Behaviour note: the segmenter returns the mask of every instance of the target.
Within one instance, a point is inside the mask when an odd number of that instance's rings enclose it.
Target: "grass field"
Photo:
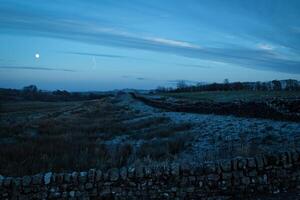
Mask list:
[[[172,124],[169,118],[161,116],[151,116],[117,104],[118,100],[107,97],[100,100],[69,102],[36,102],[32,101],[4,102],[1,104],[0,115],[0,164],[0,174],[4,174],[12,176],[20,176],[38,173],[42,171],[60,171],[76,170],[80,171],[95,167],[99,168],[120,167],[136,160],[142,160],[146,157],[156,160],[165,159],[170,159],[184,149],[184,145],[187,140],[186,135],[182,136],[181,132],[187,131],[191,128],[189,123]],[[125,137],[129,139],[115,143],[114,139],[119,137]],[[135,148],[135,140],[144,141],[139,143],[139,147]]]
[[[248,101],[263,100],[269,98],[275,97],[288,98],[300,97],[300,91],[208,91],[206,92],[194,92],[172,93],[166,93],[162,94],[163,96],[179,98],[184,99],[205,101],[226,102],[230,102],[239,100]]]

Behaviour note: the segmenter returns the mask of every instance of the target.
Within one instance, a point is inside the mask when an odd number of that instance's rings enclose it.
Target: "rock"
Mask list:
[[[70,197],[75,197],[75,191],[70,191],[69,194]]]
[[[222,171],[226,172],[230,172],[232,169],[232,164],[230,160],[225,160],[221,162],[221,167]]]
[[[85,183],[87,180],[87,172],[80,172],[79,177],[79,182],[81,183]]]
[[[150,177],[152,173],[152,171],[151,167],[147,166],[144,168],[145,177]]]
[[[42,175],[39,174],[32,177],[32,183],[35,185],[40,185],[41,184],[43,179]]]
[[[264,166],[264,162],[262,157],[256,157],[255,159],[257,164],[257,168],[260,170],[263,170]]]
[[[194,170],[195,175],[199,175],[197,176],[201,175],[204,175],[204,172],[203,165],[198,165],[200,166],[196,166]]]
[[[245,159],[238,159],[237,162],[237,168],[240,170],[244,169],[245,167],[246,169],[247,160]]]
[[[248,172],[249,177],[256,177],[257,175],[257,171],[255,170],[251,170],[253,171]]]
[[[78,172],[74,172],[71,174],[72,180],[72,182],[75,184],[79,183],[78,182]]]
[[[232,174],[229,172],[226,172],[222,173],[222,178],[225,180],[230,181],[232,177]]]
[[[45,185],[46,185],[50,184],[52,175],[52,172],[49,172],[45,174],[44,177],[44,181]]]
[[[19,176],[17,179],[16,177],[13,181],[13,184],[17,187],[21,186],[22,180]],[[0,186],[1,188],[1,183]]]
[[[61,184],[63,183],[64,179],[64,174],[62,173],[58,173],[60,174],[56,174],[56,180],[55,178],[56,182],[56,183]]]
[[[70,183],[71,181],[71,176],[72,178],[71,174],[67,173],[65,174],[64,175],[64,182],[66,183]]]
[[[181,174],[184,176],[188,176],[190,173],[190,167],[187,163],[183,163],[180,167]]]
[[[242,183],[246,185],[249,185],[250,183],[250,178],[248,177],[243,177],[242,179]]]
[[[88,181],[92,183],[94,183],[96,176],[96,170],[94,169],[90,169],[88,172]]]
[[[12,178],[10,177],[6,177],[5,179],[4,177],[3,184],[6,188],[7,187],[11,186],[12,182]]]
[[[113,181],[117,181],[119,178],[119,170],[116,168],[114,168],[110,170],[110,180]]]
[[[127,168],[126,167],[122,167],[120,171],[120,175],[123,180],[126,180],[127,178]]]
[[[247,160],[247,164],[248,168],[254,169],[255,167],[256,169],[256,163],[254,158],[248,158]]]
[[[136,168],[136,176],[139,178],[143,178],[144,176],[143,167],[140,167],[140,166]]]
[[[32,180],[30,176],[24,176],[22,179],[22,185],[25,186],[29,186],[31,182],[31,180]]]
[[[216,173],[217,171],[216,164],[214,163],[205,163],[203,167],[204,167],[204,172],[207,174]]]
[[[96,182],[98,182],[102,180],[102,171],[101,170],[97,170],[96,173]]]
[[[93,188],[93,184],[89,182],[85,184],[85,188],[88,190],[92,189]]]
[[[171,167],[171,174],[175,176],[178,176],[180,173],[180,168],[179,164],[172,164]]]
[[[4,178],[1,174],[0,177],[0,188],[3,184]]]
[[[128,176],[129,178],[133,178],[135,175],[135,167],[129,167],[128,170]]]

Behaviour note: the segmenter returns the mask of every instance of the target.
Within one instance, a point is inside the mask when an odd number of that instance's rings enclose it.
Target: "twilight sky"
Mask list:
[[[0,0],[0,87],[20,88],[25,85],[34,84],[43,89],[65,89],[74,91],[103,90],[129,88],[146,89],[155,88],[159,85],[172,86],[178,80],[186,80],[190,83],[201,82],[222,82],[226,77],[231,81],[262,81],[275,79],[300,78],[300,0],[150,0],[29,0]]]

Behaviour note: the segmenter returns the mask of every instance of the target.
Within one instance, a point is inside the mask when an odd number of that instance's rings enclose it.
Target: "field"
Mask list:
[[[227,116],[196,114],[181,112],[169,112],[147,105],[125,93],[106,97],[98,100],[63,102],[39,102],[33,101],[5,102],[1,103],[0,124],[0,173],[11,176],[20,176],[49,171],[66,172],[75,170],[79,171],[91,168],[107,168],[134,165],[160,165],[173,162],[195,164],[205,161],[224,159],[239,156],[249,156],[276,151],[294,150],[300,148],[300,124],[294,122]]]
[[[240,100],[243,101],[263,101],[267,99],[274,98],[291,98],[300,97],[300,91],[209,91],[207,92],[197,92],[175,93],[168,93],[162,94],[163,96],[184,99],[202,101],[227,102],[231,102]]]

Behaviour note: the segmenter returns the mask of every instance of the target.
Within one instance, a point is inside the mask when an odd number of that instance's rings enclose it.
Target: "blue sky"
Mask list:
[[[0,0],[0,87],[20,88],[25,85],[36,84],[42,89],[91,90],[105,90],[127,88],[147,89],[155,88],[159,85],[172,86],[176,80],[186,80],[192,83],[197,82],[222,82],[226,77],[231,81],[260,81],[291,78],[300,80],[300,1],[296,0],[186,0],[129,0],[120,1],[112,0]],[[35,58],[35,54],[40,54],[39,58]]]

